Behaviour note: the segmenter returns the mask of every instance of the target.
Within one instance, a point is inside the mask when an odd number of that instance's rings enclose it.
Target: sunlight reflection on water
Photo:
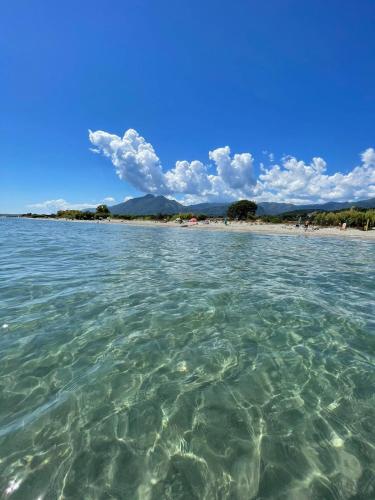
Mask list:
[[[375,264],[373,243],[318,238],[263,236],[244,234],[155,229],[91,224],[2,219],[0,257],[1,336],[0,343],[0,493],[13,499],[37,498],[246,499],[368,498],[375,496],[374,371],[374,276]]]

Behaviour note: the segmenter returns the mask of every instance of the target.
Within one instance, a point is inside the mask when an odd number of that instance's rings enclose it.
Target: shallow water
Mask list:
[[[313,238],[132,227],[113,225],[0,219],[0,497],[16,499],[299,499],[367,499],[375,497],[375,363],[375,245],[371,242]]]

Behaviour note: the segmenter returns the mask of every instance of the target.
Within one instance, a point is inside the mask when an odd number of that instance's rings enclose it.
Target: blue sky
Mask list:
[[[126,197],[149,192],[164,194],[188,201],[247,198],[300,202],[375,196],[375,84],[375,2],[369,1],[223,1],[70,1],[21,1],[3,3],[0,21],[0,128],[1,136],[0,169],[0,212],[47,211],[46,201],[60,200],[55,205],[95,204],[109,197],[119,202]],[[121,138],[128,129],[136,129],[125,139]],[[90,143],[88,129],[93,131]]]

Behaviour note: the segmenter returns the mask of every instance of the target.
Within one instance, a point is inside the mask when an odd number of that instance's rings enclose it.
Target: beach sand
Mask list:
[[[88,223],[111,224],[120,224],[130,226],[152,227],[156,228],[167,227],[183,231],[199,230],[206,231],[246,232],[251,233],[273,235],[293,235],[307,237],[339,237],[353,239],[359,239],[375,241],[375,230],[365,231],[349,228],[345,230],[341,230],[337,227],[317,227],[319,226],[310,227],[307,231],[302,227],[297,228],[294,224],[277,224],[249,222],[230,222],[226,225],[221,221],[216,223],[212,222],[205,224],[202,222],[195,224],[181,224],[173,222],[165,222],[153,221],[113,219],[98,221],[77,221],[65,219],[34,219],[37,220],[47,220],[77,222]]]

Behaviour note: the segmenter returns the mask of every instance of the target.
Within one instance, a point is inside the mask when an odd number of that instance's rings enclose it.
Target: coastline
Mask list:
[[[61,222],[70,222],[96,224],[117,224],[140,227],[150,227],[159,228],[164,227],[182,230],[224,231],[227,232],[243,232],[256,234],[273,235],[316,237],[338,237],[350,239],[357,239],[369,241],[375,241],[375,230],[365,231],[349,228],[345,230],[341,230],[335,227],[325,227],[309,228],[306,232],[303,227],[298,228],[293,224],[279,224],[265,223],[243,222],[230,222],[226,225],[222,222],[206,224],[200,222],[196,224],[181,225],[174,222],[168,222],[133,220],[115,219],[103,220],[99,221],[85,220],[39,218],[34,218],[30,220],[37,220]],[[26,220],[31,218],[24,217]]]

